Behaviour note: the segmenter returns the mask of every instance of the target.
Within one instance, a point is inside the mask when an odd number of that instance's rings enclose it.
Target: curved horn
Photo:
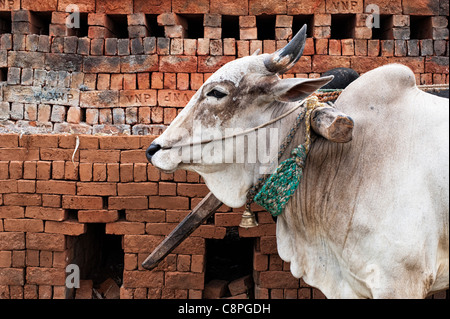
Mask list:
[[[286,46],[265,58],[264,63],[266,67],[270,72],[282,74],[289,70],[300,58],[303,52],[306,40],[306,34],[307,28],[306,23],[290,42]]]

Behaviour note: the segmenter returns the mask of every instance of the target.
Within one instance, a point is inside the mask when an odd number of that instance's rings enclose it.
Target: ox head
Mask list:
[[[246,129],[256,127],[289,109],[289,105],[305,98],[316,90],[330,81],[332,77],[313,79],[296,78],[282,79],[277,75],[287,72],[300,58],[304,48],[306,37],[306,26],[304,26],[286,46],[272,54],[254,55],[237,59],[226,64],[209,77],[167,129],[147,148],[147,158],[156,167],[165,172],[172,172],[177,169],[191,170],[200,174],[211,191],[219,200],[231,207],[240,207],[245,204],[247,192],[260,175],[259,163],[252,163],[247,160],[249,156],[248,140],[236,138],[231,153],[226,151],[225,141],[220,138]],[[200,145],[199,142],[218,138],[218,141]],[[242,157],[242,151],[245,155],[243,161],[236,161],[236,157]],[[278,143],[276,143],[274,155],[278,152]]]

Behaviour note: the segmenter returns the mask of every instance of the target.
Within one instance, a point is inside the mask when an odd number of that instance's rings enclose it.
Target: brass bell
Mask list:
[[[239,226],[245,228],[250,228],[258,226],[258,224],[256,220],[255,214],[247,207],[244,212]]]

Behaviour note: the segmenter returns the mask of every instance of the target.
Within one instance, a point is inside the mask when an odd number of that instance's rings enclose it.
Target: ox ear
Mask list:
[[[331,81],[334,77],[333,75],[324,77],[312,79],[298,78],[293,78],[283,79],[277,82],[274,86],[272,91],[276,100],[282,102],[293,102],[298,101],[304,99],[321,87]]]

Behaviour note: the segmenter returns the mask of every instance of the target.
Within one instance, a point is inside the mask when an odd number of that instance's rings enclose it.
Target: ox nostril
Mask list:
[[[148,161],[151,161],[152,156],[158,151],[162,148],[161,147],[159,144],[156,144],[152,143],[147,149],[146,154],[146,158],[147,156]]]

